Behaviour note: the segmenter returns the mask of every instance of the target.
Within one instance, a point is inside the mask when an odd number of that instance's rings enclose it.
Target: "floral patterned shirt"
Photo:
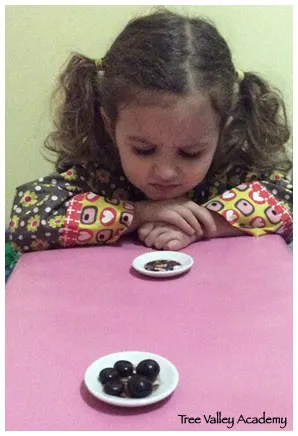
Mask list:
[[[135,202],[145,199],[143,194],[128,181],[125,175],[100,167],[97,163],[84,166],[77,165],[61,173],[56,172],[18,187],[14,199],[9,227],[9,238],[13,247],[18,250],[24,252],[35,250],[93,244],[113,243],[119,239],[133,220]],[[205,180],[189,193],[189,198],[198,204],[220,214],[233,226],[243,230],[247,234],[259,236],[271,233],[278,233],[289,243],[292,239],[292,184],[282,172],[276,171],[257,174],[246,171],[239,166],[233,168],[224,174],[215,176],[214,182],[209,183]]]

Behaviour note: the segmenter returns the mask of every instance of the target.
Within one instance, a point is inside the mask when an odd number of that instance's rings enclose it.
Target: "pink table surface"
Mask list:
[[[195,265],[186,275],[170,279],[154,279],[140,276],[130,269],[133,257],[150,250],[131,241],[125,241],[119,246],[94,247],[54,250],[23,255],[7,284],[6,291],[6,430],[228,430],[228,423],[206,423],[203,416],[226,417],[235,422],[230,430],[288,430],[292,429],[292,256],[281,237],[269,235],[261,238],[243,237],[202,241],[183,250],[194,257]],[[86,389],[83,380],[85,369],[96,359],[104,355],[125,350],[148,351],[162,355],[173,362],[179,371],[180,379],[176,391],[167,400],[144,408],[126,409],[108,405],[93,397]],[[278,422],[251,424],[237,421],[241,416],[246,419],[256,417],[275,418]],[[200,418],[202,422],[182,424],[179,415]]]

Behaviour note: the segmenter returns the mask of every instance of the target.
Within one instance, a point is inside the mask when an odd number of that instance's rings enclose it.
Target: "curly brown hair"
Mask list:
[[[98,162],[111,166],[119,165],[119,156],[112,140],[106,132],[100,110],[101,106],[114,124],[117,120],[118,109],[121,105],[134,101],[141,104],[150,89],[152,96],[169,93],[184,96],[197,90],[208,94],[213,106],[221,115],[221,133],[217,149],[209,173],[224,172],[232,165],[238,164],[245,168],[257,171],[276,169],[287,171],[293,167],[284,147],[291,136],[284,103],[281,93],[258,75],[251,72],[245,72],[241,81],[234,66],[229,47],[212,22],[205,18],[183,16],[163,8],[153,13],[130,21],[113,43],[103,58],[103,68],[98,67],[97,63],[85,56],[75,53],[71,57],[60,76],[57,90],[53,95],[58,98],[58,106],[55,123],[55,130],[49,134],[45,141],[46,148],[58,154],[56,165],[57,170],[63,170],[71,165],[92,162]]]

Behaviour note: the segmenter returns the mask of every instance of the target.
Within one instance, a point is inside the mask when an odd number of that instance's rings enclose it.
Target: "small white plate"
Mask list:
[[[85,373],[84,379],[86,386],[90,393],[99,399],[109,404],[126,407],[137,407],[149,405],[161,401],[170,395],[177,387],[179,376],[177,369],[170,361],[163,357],[153,353],[136,351],[123,351],[101,357],[92,363],[87,369]],[[98,379],[99,374],[101,370],[107,367],[113,367],[117,360],[128,360],[135,366],[144,359],[154,359],[160,365],[160,372],[158,378],[159,384],[158,388],[147,397],[143,398],[128,398],[112,396],[107,394],[103,391],[103,386]]]
[[[194,262],[192,257],[186,254],[181,252],[171,251],[155,251],[153,252],[148,252],[137,257],[133,261],[132,266],[139,272],[143,274],[155,277],[167,277],[179,275],[185,272],[191,268]],[[173,270],[154,271],[146,269],[145,267],[149,262],[156,261],[167,260],[177,262],[182,266],[174,266]]]

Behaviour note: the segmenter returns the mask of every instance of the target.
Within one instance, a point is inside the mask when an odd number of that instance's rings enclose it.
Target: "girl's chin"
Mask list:
[[[147,192],[144,192],[147,199],[155,201],[168,200],[169,200],[181,197],[187,195],[187,191],[186,193],[180,192],[154,192],[147,190]]]
[[[155,201],[170,200],[178,197],[169,196],[161,195],[159,196],[147,196],[145,197],[149,200]]]

